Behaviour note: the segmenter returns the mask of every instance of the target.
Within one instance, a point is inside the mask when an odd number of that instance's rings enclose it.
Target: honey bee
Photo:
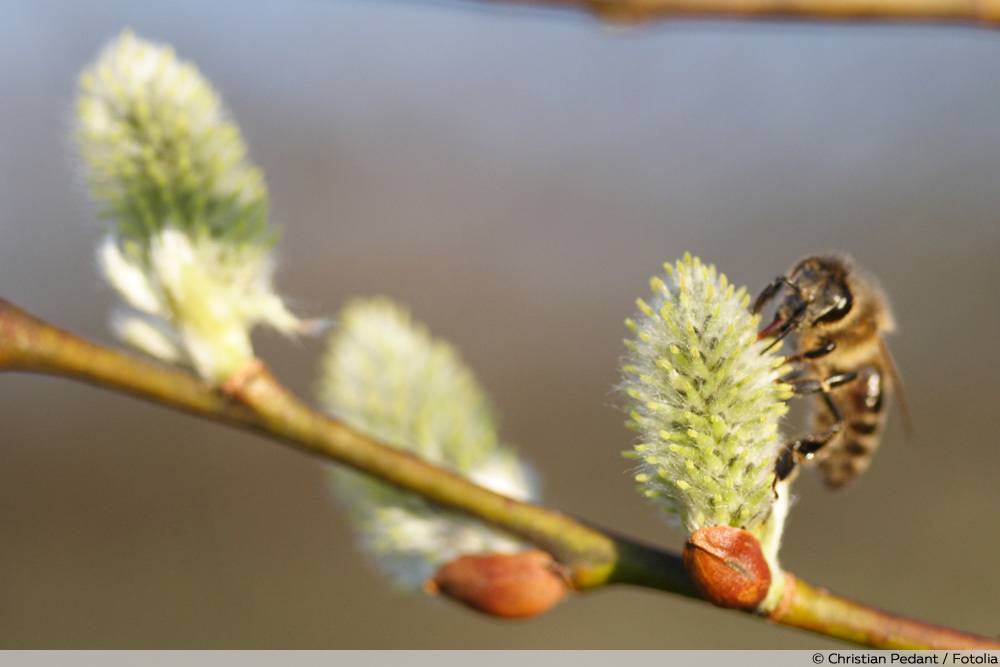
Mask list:
[[[759,339],[774,338],[768,350],[794,331],[795,339],[794,353],[788,358],[794,369],[782,379],[790,384],[797,395],[816,395],[810,433],[785,445],[775,463],[775,483],[791,476],[800,461],[815,459],[825,483],[832,488],[838,488],[850,482],[867,469],[880,443],[886,420],[886,404],[891,396],[896,396],[909,431],[909,421],[902,398],[902,387],[898,372],[883,337],[895,330],[895,323],[887,298],[875,280],[853,265],[847,257],[833,255],[807,256],[795,264],[787,274],[776,278],[757,297],[753,309],[756,314],[784,288],[787,292],[778,305],[773,320],[759,332]]]

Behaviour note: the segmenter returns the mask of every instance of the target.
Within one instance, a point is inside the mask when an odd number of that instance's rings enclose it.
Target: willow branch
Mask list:
[[[996,0],[489,0],[493,2],[512,3],[542,7],[565,7],[592,13],[607,21],[623,23],[632,23],[689,18],[782,18],[835,21],[856,20],[960,23],[994,25],[1000,23],[1000,1]]]
[[[262,435],[288,446],[345,465],[506,530],[549,552],[565,565],[577,590],[587,590],[614,583],[626,583],[698,598],[679,556],[597,528],[553,510],[504,497],[400,450],[384,445],[310,408],[286,390],[262,365],[256,365],[230,382],[225,393],[216,390],[185,372],[96,345],[52,326],[0,299],[0,371],[16,371],[52,375],[78,380]],[[772,621],[829,636],[881,648],[1000,648],[1000,642],[876,610],[811,586],[790,576],[784,600],[769,617]]]

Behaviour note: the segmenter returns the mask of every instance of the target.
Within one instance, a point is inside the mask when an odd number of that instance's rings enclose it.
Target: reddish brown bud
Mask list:
[[[690,535],[684,550],[684,563],[690,575],[705,599],[721,607],[740,609],[755,609],[765,598],[771,583],[771,574],[757,539],[747,531],[733,527],[718,525],[699,529]]]
[[[433,594],[439,592],[484,613],[505,618],[525,618],[544,613],[564,597],[570,587],[559,566],[548,553],[536,550],[512,554],[487,554],[463,556],[442,566],[433,579],[427,582],[425,589]]]

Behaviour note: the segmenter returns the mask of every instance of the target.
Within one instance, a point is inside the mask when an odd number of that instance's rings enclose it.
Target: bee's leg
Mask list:
[[[779,482],[783,481],[789,477],[795,469],[796,466],[795,453],[791,446],[792,443],[786,443],[783,447],[781,452],[776,459],[774,472],[775,474],[772,484],[772,492],[776,500],[778,496],[776,487]]]
[[[809,459],[841,432],[844,422],[843,415],[830,394],[831,389],[855,380],[859,374],[852,372],[834,374],[824,380],[807,379],[789,382],[797,395],[820,393],[834,421],[826,432],[815,434],[810,434],[791,442],[785,444],[775,461],[775,478],[771,489],[776,493],[776,484],[790,477],[800,459]]]
[[[838,373],[828,377],[823,381],[824,389],[823,388],[824,397],[829,407],[833,410],[833,405],[828,393],[830,389],[846,384],[855,380],[858,376],[858,372],[854,371]]]
[[[809,368],[805,366],[797,366],[786,374],[778,378],[776,382],[794,385],[796,381],[799,381]]]
[[[796,378],[801,375],[802,370],[795,370],[780,379],[789,383],[796,395],[806,395],[819,393],[823,395],[824,400],[835,415],[839,416],[839,412],[829,395],[830,390],[853,381],[858,377],[858,373],[853,371],[844,373],[838,373],[830,376],[823,380],[810,379],[800,380]]]
[[[836,342],[827,340],[822,342],[817,348],[787,357],[788,363],[795,363],[820,358],[829,354],[836,349]]]
[[[827,432],[819,434],[811,434],[785,444],[775,461],[774,478],[772,485],[772,491],[777,499],[776,487],[777,483],[785,480],[792,474],[801,460],[810,458],[837,435],[842,427],[842,417],[838,411],[835,415],[836,421]]]
[[[808,379],[790,383],[797,395],[819,393],[830,412],[833,421],[828,430],[824,433],[808,435],[793,442],[788,446],[794,451],[808,459],[841,431],[844,421],[842,413],[830,394],[830,390],[854,380],[859,376],[857,372],[852,371],[844,373],[837,373],[823,380]]]

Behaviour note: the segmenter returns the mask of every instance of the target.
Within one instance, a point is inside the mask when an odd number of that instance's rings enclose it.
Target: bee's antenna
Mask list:
[[[802,296],[801,289],[798,284],[789,280],[786,276],[782,276],[781,281],[787,286],[795,291],[797,295],[801,298]]]
[[[786,276],[782,275],[777,277],[762,290],[755,300],[752,308],[752,312],[757,315],[767,302],[774,298],[782,287],[786,286],[793,290],[801,299],[802,295],[800,287]]]
[[[765,304],[776,296],[783,285],[790,284],[787,278],[783,275],[775,278],[761,291],[755,300],[751,311],[755,314],[759,313]]]

